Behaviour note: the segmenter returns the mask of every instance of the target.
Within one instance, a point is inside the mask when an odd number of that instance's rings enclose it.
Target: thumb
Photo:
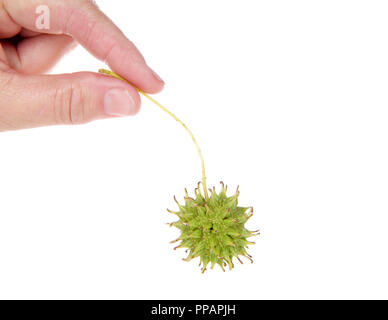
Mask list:
[[[0,131],[12,130],[50,125],[65,124],[80,124],[99,119],[131,115],[135,115],[140,107],[140,97],[136,89],[127,83],[113,78],[98,74],[86,72],[70,74],[33,76],[29,75],[22,75],[11,72],[0,72]]]

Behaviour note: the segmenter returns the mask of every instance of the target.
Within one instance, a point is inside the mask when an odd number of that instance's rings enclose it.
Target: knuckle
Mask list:
[[[1,72],[0,77],[0,88],[1,92],[6,92],[7,89],[11,87],[16,75],[17,74],[5,72]]]
[[[56,89],[54,96],[54,104],[53,102],[55,118],[57,123],[66,124],[81,124],[87,122],[85,115],[86,104],[85,93],[82,87],[79,83],[71,83],[62,88]]]
[[[14,117],[12,114],[12,110],[9,108],[9,104],[15,99],[15,90],[18,86],[17,82],[15,82],[16,74],[12,73],[4,72],[0,72],[0,132],[13,129],[16,129]]]

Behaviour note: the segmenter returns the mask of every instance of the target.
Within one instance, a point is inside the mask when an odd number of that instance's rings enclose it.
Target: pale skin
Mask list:
[[[136,87],[148,93],[157,93],[163,89],[165,83],[146,63],[144,58],[135,46],[98,8],[92,0],[0,0],[0,131],[14,130],[52,125],[69,124],[82,124],[95,120],[123,116],[135,115],[140,109],[140,97]],[[57,75],[45,75],[65,53],[74,48],[77,44],[81,45],[97,58],[108,65],[115,72],[128,80],[131,84],[102,74],[87,72]],[[36,8],[40,5],[46,5],[50,10],[50,29],[40,30],[36,25]]]

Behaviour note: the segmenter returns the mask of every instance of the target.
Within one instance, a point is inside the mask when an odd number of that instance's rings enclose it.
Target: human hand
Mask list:
[[[112,70],[126,78],[135,86],[149,93],[155,93],[162,90],[164,83],[147,65],[143,57],[133,44],[97,7],[92,0],[0,0],[0,131],[13,130],[59,124],[80,124],[99,119],[136,114],[140,107],[140,98],[136,88],[122,81],[95,73],[86,72],[58,75],[44,75],[59,59],[65,53],[79,43],[98,59],[107,63]],[[50,16],[48,29],[41,30],[36,23],[37,17],[36,10],[41,5],[47,6]]]

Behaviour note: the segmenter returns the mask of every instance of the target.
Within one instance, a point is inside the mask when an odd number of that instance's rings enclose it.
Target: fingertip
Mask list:
[[[165,83],[163,79],[152,69],[150,67],[150,70],[154,78],[155,78],[157,82],[156,88],[154,89],[157,91],[153,93],[157,93],[163,90],[165,85]]]
[[[104,116],[111,117],[115,117],[132,116],[138,114],[140,110],[141,106],[141,99],[139,94],[137,90],[132,85],[128,83],[103,74],[96,74],[97,78],[98,85],[98,89],[102,94],[102,109]]]
[[[118,60],[114,60],[113,63],[108,63],[108,65],[112,71],[119,75],[126,80],[135,87],[147,93],[153,94],[162,91],[165,85],[165,84],[161,77],[152,69],[144,62],[133,63],[130,58],[122,59],[120,64],[117,63]]]
[[[164,89],[165,85],[165,83],[163,80],[154,70],[147,66],[145,66],[146,74],[141,79],[137,79],[137,83],[138,83],[140,89],[147,93],[151,94],[155,94],[160,92]]]
[[[107,116],[119,117],[136,115],[138,113],[140,106],[135,100],[133,96],[131,95],[130,91],[124,88],[112,88],[107,91],[104,96],[103,106],[104,112]]]
[[[141,90],[149,94],[155,94],[159,93],[163,90],[165,85],[163,81],[162,83],[154,83],[156,84],[146,86],[146,88]]]

